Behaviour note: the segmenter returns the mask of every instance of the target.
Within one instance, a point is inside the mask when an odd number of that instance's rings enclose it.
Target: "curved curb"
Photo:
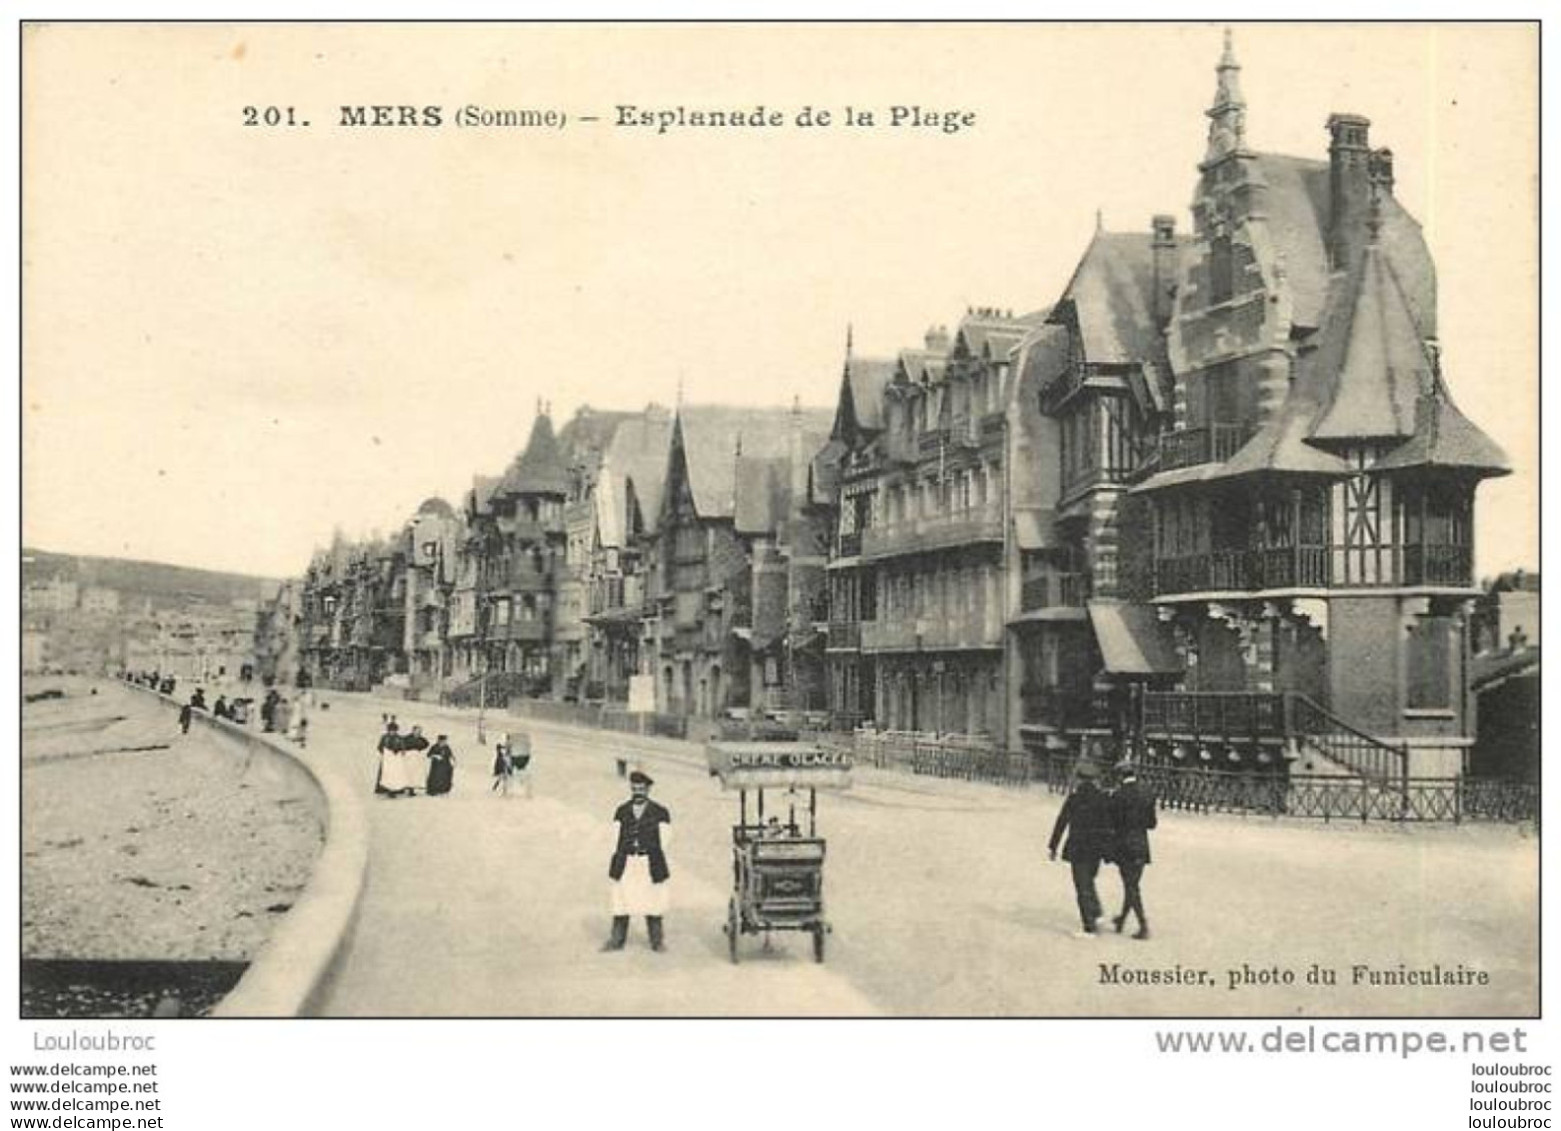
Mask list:
[[[283,780],[305,785],[314,797],[323,829],[323,843],[305,890],[260,949],[235,987],[217,1005],[210,1016],[228,1018],[292,1017],[313,1015],[323,1001],[354,926],[366,878],[369,838],[367,820],[357,794],[332,770],[303,760],[294,750],[234,723],[197,711],[192,722],[209,730],[219,746],[243,752],[246,771],[258,768]],[[154,696],[177,709],[184,706],[172,698],[136,684],[123,684]]]

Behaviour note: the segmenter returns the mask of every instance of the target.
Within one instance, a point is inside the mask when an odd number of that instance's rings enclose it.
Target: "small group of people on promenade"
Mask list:
[[[375,786],[376,795],[391,798],[409,797],[421,792],[428,796],[448,795],[453,787],[455,759],[446,734],[438,734],[432,745],[424,735],[420,725],[413,725],[405,734],[393,714],[383,717],[384,729],[377,746],[378,764]]]
[[[134,685],[143,686],[166,695],[173,695],[177,686],[177,679],[173,676],[165,676],[159,671],[126,672],[123,677],[128,682]]]
[[[1148,832],[1158,826],[1154,799],[1140,787],[1136,768],[1128,761],[1114,767],[1115,788],[1108,792],[1098,786],[1099,770],[1092,761],[1080,761],[1075,785],[1058,814],[1048,842],[1048,857],[1055,862],[1061,844],[1061,856],[1070,866],[1081,923],[1080,938],[1099,935],[1099,922],[1104,913],[1095,882],[1102,863],[1115,863],[1120,873],[1123,896],[1121,911],[1111,919],[1115,932],[1122,933],[1130,914],[1136,918],[1138,929],[1132,937],[1142,941],[1151,938],[1140,886],[1144,869],[1152,860]]]

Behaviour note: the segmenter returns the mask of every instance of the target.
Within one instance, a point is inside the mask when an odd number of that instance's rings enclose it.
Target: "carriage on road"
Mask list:
[[[720,779],[723,789],[739,794],[739,822],[732,827],[733,885],[725,928],[731,962],[737,963],[739,937],[744,934],[763,934],[767,945],[772,931],[803,931],[812,935],[814,961],[823,962],[830,926],[824,916],[823,873],[827,842],[817,835],[817,792],[849,788],[852,764],[849,754],[806,742],[720,741],[707,744],[710,773]],[[784,791],[783,797],[766,812],[766,791]]]

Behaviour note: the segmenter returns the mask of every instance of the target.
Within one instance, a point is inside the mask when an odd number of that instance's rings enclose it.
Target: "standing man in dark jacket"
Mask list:
[[[1080,937],[1097,935],[1102,908],[1096,888],[1096,878],[1102,859],[1109,854],[1112,844],[1112,816],[1109,797],[1096,786],[1097,769],[1092,762],[1081,761],[1076,770],[1077,784],[1065,802],[1055,822],[1048,845],[1049,859],[1056,861],[1059,846],[1066,832],[1067,840],[1062,849],[1062,858],[1070,864],[1082,926]]]
[[[1113,919],[1114,930],[1121,934],[1130,911],[1136,916],[1139,929],[1132,937],[1141,940],[1149,939],[1150,933],[1143,905],[1140,885],[1144,867],[1152,861],[1148,832],[1158,826],[1154,799],[1139,786],[1136,769],[1131,763],[1123,763],[1117,767],[1120,785],[1110,800],[1115,836],[1113,856],[1118,867],[1123,887],[1123,908]]]
[[[625,946],[631,915],[645,915],[651,950],[664,951],[663,919],[667,908],[669,870],[666,853],[671,843],[670,812],[648,797],[653,779],[636,769],[629,776],[631,798],[615,810],[616,844],[609,866],[613,918],[611,935],[601,948],[605,951],[619,951]]]

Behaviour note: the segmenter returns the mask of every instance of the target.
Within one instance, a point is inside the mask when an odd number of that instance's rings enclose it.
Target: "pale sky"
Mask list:
[[[427,495],[456,499],[476,473],[498,473],[524,442],[538,396],[551,400],[560,425],[581,402],[608,409],[688,402],[833,404],[847,322],[862,353],[888,354],[978,304],[1029,311],[1054,301],[1090,237],[1098,208],[1111,230],[1146,230],[1151,214],[1170,211],[1185,231],[1221,43],[1218,25],[533,26],[54,26],[31,31],[24,54],[24,542],[41,548],[293,576],[338,525],[351,535],[396,529]],[[1518,473],[1480,488],[1479,572],[1537,563],[1537,39],[1531,27],[1234,25],[1253,149],[1325,159],[1330,111],[1368,115],[1372,144],[1395,150],[1398,197],[1423,224],[1438,265],[1444,370],[1457,403],[1509,451]],[[614,126],[617,105],[831,110],[832,127],[655,132]],[[560,130],[462,130],[450,120],[465,104],[601,116]],[[440,129],[338,129],[341,105],[370,103],[444,107]],[[892,104],[975,111],[975,126],[954,134],[881,125]],[[309,128],[244,127],[244,106],[293,106]],[[876,110],[879,129],[839,125],[845,106]]]

